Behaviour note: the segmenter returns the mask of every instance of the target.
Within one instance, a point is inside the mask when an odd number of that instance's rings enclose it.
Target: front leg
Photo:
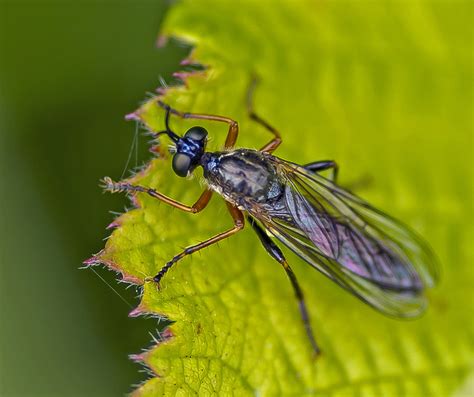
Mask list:
[[[231,203],[226,203],[229,211],[234,221],[234,227],[224,232],[220,233],[215,236],[195,245],[190,246],[185,249],[180,253],[175,256],[168,262],[162,268],[154,277],[150,278],[146,278],[145,281],[153,281],[159,284],[163,277],[171,267],[184,257],[227,238],[241,230],[245,225],[244,218],[242,212],[235,207],[230,204]]]
[[[138,185],[134,185],[127,182],[114,182],[109,176],[102,179],[102,186],[106,191],[110,191],[112,193],[122,192],[133,193],[133,192],[144,193],[167,204],[186,212],[197,213],[203,210],[208,204],[212,196],[212,190],[208,189],[204,190],[195,203],[191,206],[184,204],[165,195],[151,188]]]

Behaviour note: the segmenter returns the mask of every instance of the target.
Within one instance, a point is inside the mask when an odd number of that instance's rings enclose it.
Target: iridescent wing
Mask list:
[[[313,173],[300,166],[269,155],[267,160],[273,163],[285,186],[283,195],[271,209],[266,209],[266,216],[250,211],[265,227],[268,231],[303,259],[344,288],[375,308],[388,315],[399,317],[412,317],[421,313],[426,305],[423,291],[435,284],[437,277],[437,260],[430,248],[415,232],[391,217],[374,208],[361,199],[318,174]]]

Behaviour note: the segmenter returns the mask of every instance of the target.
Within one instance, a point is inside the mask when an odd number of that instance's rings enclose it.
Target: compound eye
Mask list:
[[[172,167],[174,171],[177,175],[181,177],[185,177],[188,175],[191,163],[191,158],[187,155],[182,153],[178,153],[174,155],[172,162]]]
[[[196,126],[191,128],[185,133],[185,137],[194,140],[200,141],[206,138],[208,134],[207,130],[202,127]]]

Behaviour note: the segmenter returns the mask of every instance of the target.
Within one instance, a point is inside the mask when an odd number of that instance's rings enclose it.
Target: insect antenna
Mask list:
[[[166,130],[161,131],[156,133],[152,133],[151,136],[155,139],[164,134],[168,136],[174,143],[177,143],[180,138],[176,133],[171,130],[169,123],[171,111],[170,107],[166,105],[165,108],[166,109],[165,124]]]
[[[180,138],[177,134],[172,131],[169,125],[170,116],[171,112],[171,108],[168,106],[166,106],[166,111],[165,122],[166,130],[168,135],[175,143],[178,142],[179,138]]]

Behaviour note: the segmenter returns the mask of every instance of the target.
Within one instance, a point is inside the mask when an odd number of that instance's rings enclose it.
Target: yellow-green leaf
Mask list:
[[[145,284],[142,300],[134,314],[146,313],[161,314],[174,321],[161,341],[137,357],[155,374],[137,390],[137,395],[206,395],[425,396],[472,395],[473,334],[472,145],[472,63],[472,2],[333,1],[181,1],[170,10],[162,33],[194,44],[192,60],[208,68],[185,77],[185,86],[166,90],[163,100],[180,110],[225,115],[239,121],[241,130],[238,146],[258,148],[270,139],[269,133],[248,119],[245,108],[245,92],[253,72],[262,77],[254,98],[257,111],[282,132],[283,144],[275,154],[301,164],[320,159],[335,159],[340,163],[342,185],[367,176],[373,181],[360,195],[414,227],[431,243],[443,263],[441,284],[429,293],[430,306],[424,318],[413,321],[399,321],[384,317],[335,285],[288,251],[284,250],[307,296],[312,324],[324,354],[315,361],[301,322],[292,289],[281,267],[268,256],[250,228],[178,263],[163,279],[160,292],[152,283]],[[209,207],[198,215],[186,214],[142,194],[135,196],[137,207],[120,217],[104,251],[97,257],[137,283],[154,274],[182,248],[233,226],[222,199],[214,197]],[[169,158],[158,158],[130,181],[157,189],[190,205],[202,191],[200,170],[192,181],[173,176]],[[164,112],[154,104],[155,97],[134,113],[152,130],[163,130]],[[227,126],[200,122],[211,132],[210,149],[222,148]],[[180,132],[195,124],[172,118],[173,129]]]

